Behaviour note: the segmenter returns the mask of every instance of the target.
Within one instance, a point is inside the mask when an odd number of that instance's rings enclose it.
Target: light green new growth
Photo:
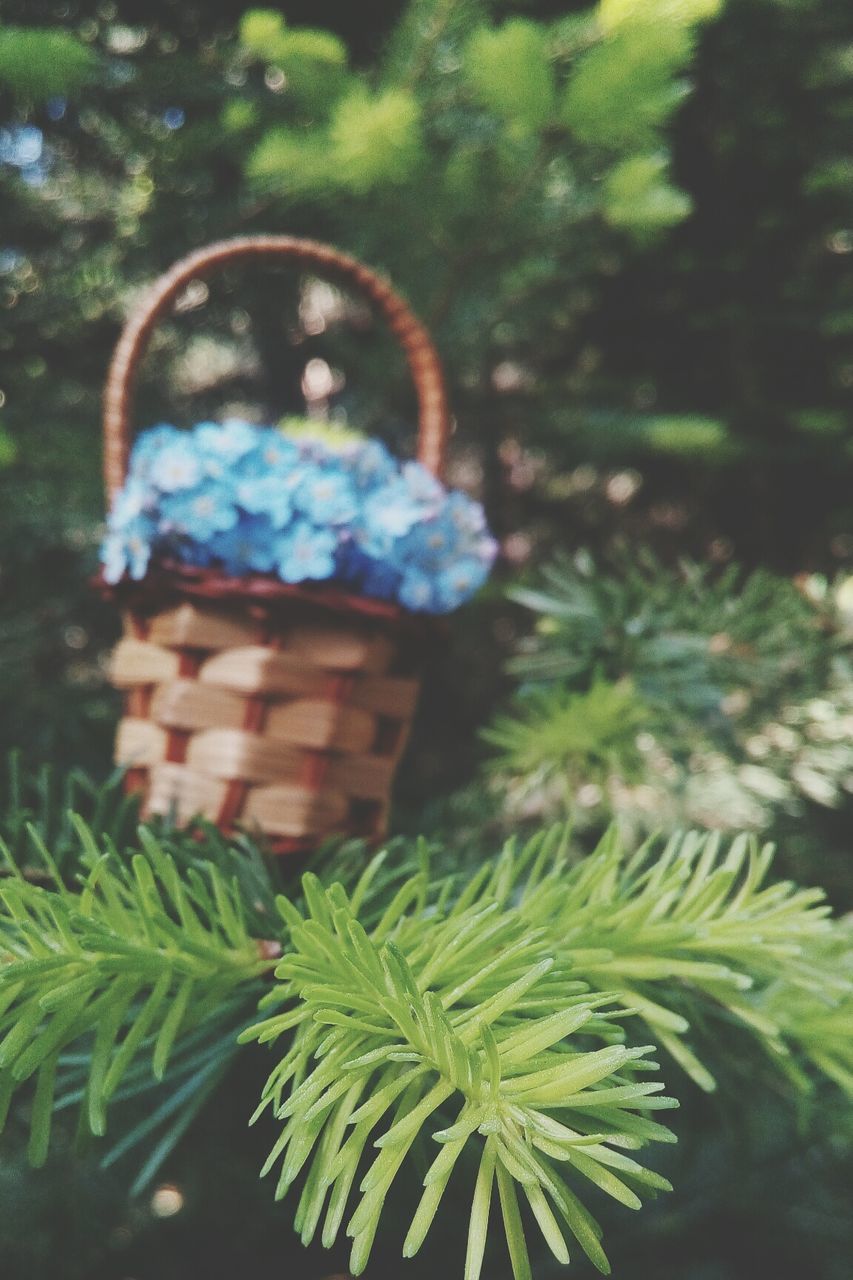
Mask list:
[[[377,75],[363,75],[348,65],[347,50],[329,33],[289,26],[276,10],[250,10],[240,25],[240,53],[244,64],[264,63],[284,76],[288,92],[279,112],[228,112],[225,127],[245,133],[249,152],[246,172],[253,186],[269,195],[310,202],[342,191],[354,198],[368,197],[387,219],[396,219],[400,190],[429,192],[426,208],[420,199],[419,237],[431,238],[422,217],[431,218],[436,240],[451,237],[463,205],[489,213],[488,244],[495,234],[495,215],[529,238],[539,213],[531,204],[529,215],[516,224],[514,191],[537,192],[551,227],[556,210],[569,228],[596,209],[606,220],[633,236],[653,235],[686,216],[691,202],[668,181],[668,152],[664,128],[691,87],[688,76],[699,14],[670,6],[643,13],[606,15],[600,5],[551,23],[515,16],[495,26],[482,0],[414,0],[399,19]],[[462,140],[454,151],[446,146],[450,126]],[[468,212],[455,234],[471,239]],[[502,192],[497,204],[488,196],[491,189]],[[595,182],[583,176],[591,163]]]
[[[689,88],[677,75],[690,63],[692,40],[688,29],[669,23],[651,23],[631,26],[609,37],[584,55],[567,87],[563,109],[564,119],[580,139],[590,144],[618,149],[653,145],[661,129]]]
[[[713,1073],[695,1050],[707,1057],[724,1041],[722,1020],[748,1034],[784,1070],[792,1048],[799,1048],[814,1064],[843,1082],[853,1067],[853,1041],[843,1034],[850,1027],[852,983],[837,954],[846,948],[844,935],[827,920],[830,911],[821,889],[801,889],[789,882],[766,883],[774,850],[741,835],[725,850],[718,836],[693,833],[673,837],[663,848],[651,840],[632,855],[611,832],[594,854],[568,869],[556,863],[535,887],[528,884],[519,909],[528,921],[550,931],[553,946],[593,988],[616,990],[623,1005],[636,1010],[655,1039],[704,1090],[716,1087]],[[820,1010],[827,1038],[824,1049],[809,1027],[814,1010]],[[778,993],[781,984],[787,993],[781,1009]]]
[[[369,932],[356,918],[366,878],[350,898],[339,885],[325,891],[314,877],[305,880],[306,916],[280,902],[293,949],[276,971],[284,986],[269,999],[289,1006],[243,1035],[267,1043],[295,1029],[293,1044],[270,1075],[258,1115],[270,1106],[284,1125],[263,1172],[279,1166],[277,1196],[284,1196],[302,1170],[307,1172],[296,1224],[306,1244],[322,1225],[322,1241],[330,1246],[344,1223],[353,1241],[350,1269],[359,1275],[367,1262],[388,1191],[414,1145],[427,1139],[425,1187],[402,1250],[411,1257],[422,1245],[457,1165],[476,1166],[464,1280],[480,1277],[494,1180],[516,1277],[531,1276],[518,1208],[519,1194],[527,1201],[556,1258],[567,1261],[566,1229],[600,1270],[608,1271],[596,1224],[571,1187],[586,1179],[630,1207],[640,1207],[636,1188],[667,1189],[667,1182],[624,1153],[655,1139],[670,1139],[672,1134],[643,1113],[675,1102],[659,1096],[662,1084],[637,1079],[656,1066],[646,1058],[649,1048],[619,1045],[611,995],[592,993],[574,977],[570,960],[556,961],[547,932],[529,927],[520,911],[501,902],[502,865],[484,882],[482,876],[453,905],[431,904],[424,874],[407,881]],[[363,1156],[368,1165],[353,1192]]]
[[[512,776],[526,779],[531,787],[545,785],[556,774],[577,785],[606,777],[615,770],[629,776],[639,770],[640,757],[636,744],[637,733],[649,722],[649,712],[628,679],[613,684],[597,679],[586,693],[563,690],[535,692],[519,703],[516,715],[499,716],[491,728],[483,731],[482,738],[500,751],[494,766]]]
[[[477,101],[500,117],[526,129],[542,128],[552,117],[556,101],[555,77],[550,61],[546,34],[541,25],[521,18],[508,20],[499,30],[480,26],[473,34],[465,51],[465,71],[472,91]]]
[[[791,981],[786,974],[768,986],[757,1000],[759,1010],[779,1027],[783,1036],[797,1046],[803,1056],[853,1098],[853,917],[836,922],[806,953],[805,960],[813,969],[811,983]],[[790,1055],[779,1063],[798,1087],[808,1086],[809,1082],[796,1055]]]

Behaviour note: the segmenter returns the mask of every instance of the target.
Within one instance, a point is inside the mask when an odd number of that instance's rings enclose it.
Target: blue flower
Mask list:
[[[186,439],[185,434],[169,424],[162,424],[148,429],[140,434],[135,441],[131,451],[129,469],[130,476],[144,482],[148,480],[151,465],[155,458],[172,443],[179,442]]]
[[[420,462],[411,461],[403,464],[401,471],[403,479],[409,492],[416,502],[429,506],[434,509],[438,507],[446,497],[446,491],[437,478],[425,467]]]
[[[214,535],[209,544],[212,558],[221,562],[228,575],[239,576],[248,572],[269,573],[276,567],[275,531],[269,522],[263,519],[242,519],[232,528]]]
[[[333,575],[335,567],[334,555],[337,545],[337,538],[331,531],[316,528],[305,521],[300,521],[280,538],[276,546],[278,572],[283,581],[293,583],[309,580],[325,580]]]
[[[259,428],[239,419],[227,419],[221,424],[206,422],[196,426],[193,433],[195,443],[199,452],[205,459],[206,468],[211,475],[222,475],[224,468],[236,463],[258,445]]]
[[[364,545],[371,552],[378,555],[386,554],[395,540],[404,536],[410,531],[421,516],[421,509],[405,483],[396,479],[376,490],[368,496],[363,506]]]
[[[128,563],[125,540],[122,534],[112,533],[105,538],[101,548],[101,558],[104,580],[113,585],[120,581],[126,571]]]
[[[159,556],[175,559],[189,566],[205,568],[213,563],[212,540],[208,542],[198,542],[171,532],[164,535],[158,541],[155,550]]]
[[[459,561],[441,572],[436,579],[436,598],[439,608],[435,611],[445,613],[457,608],[474,594],[487,578],[490,565],[482,560],[466,559]]]
[[[473,549],[472,554],[486,566],[487,571],[491,570],[499,552],[499,543],[487,530],[477,539]]]
[[[346,455],[347,467],[358,489],[370,490],[388,482],[398,474],[398,465],[386,447],[379,441],[370,440],[355,448]]]
[[[485,514],[481,505],[466,495],[458,491],[447,494],[445,502],[445,512],[461,535],[473,536],[488,533]]]
[[[342,472],[315,468],[304,477],[295,492],[295,504],[315,525],[342,525],[353,519],[358,512],[358,502],[352,484]]]
[[[451,612],[473,595],[488,575],[488,565],[481,561],[472,559],[459,561],[437,574],[426,572],[414,565],[406,567],[399,592],[400,602],[413,611],[440,613]]]
[[[161,505],[163,531],[173,531],[199,541],[204,541],[216,533],[227,531],[237,523],[238,513],[230,490],[206,483],[188,492],[180,492],[164,499]]]
[[[299,449],[293,443],[285,439],[277,430],[266,428],[257,430],[255,446],[240,457],[238,466],[240,478],[266,478],[273,472],[280,477],[286,470],[295,466],[300,457]]]
[[[402,565],[411,565],[424,571],[434,573],[445,567],[459,552],[459,532],[455,525],[448,517],[446,511],[416,523],[405,537],[400,539],[392,551],[393,558]]]
[[[115,498],[108,519],[109,529],[115,531],[126,528],[154,506],[153,495],[143,482],[132,474],[123,488]]]
[[[370,559],[360,579],[360,585],[363,592],[370,597],[387,600],[398,600],[401,581],[401,573],[397,568],[383,561]]]
[[[251,515],[259,515],[268,517],[271,527],[277,530],[283,529],[291,519],[293,514],[293,504],[291,488],[279,475],[267,475],[256,478],[238,479],[236,486],[236,499],[242,510]]]
[[[147,477],[153,485],[163,493],[170,493],[194,488],[202,478],[202,466],[192,441],[181,433],[173,440],[155,454],[147,465]]]
[[[371,597],[388,600],[396,599],[401,579],[400,571],[393,565],[384,560],[378,560],[366,554],[353,539],[346,539],[339,545],[336,555],[336,577]]]
[[[101,555],[104,571],[104,578],[108,583],[115,584],[127,573],[135,580],[143,578],[149,565],[152,547],[152,530],[147,521],[139,520],[120,532],[109,533],[103,544]]]
[[[399,590],[399,601],[412,611],[433,613],[442,611],[438,603],[435,581],[432,577],[415,567],[410,567],[404,572]]]

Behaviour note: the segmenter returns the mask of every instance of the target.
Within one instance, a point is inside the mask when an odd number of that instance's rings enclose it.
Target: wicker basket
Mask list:
[[[232,579],[219,572],[174,565],[149,574],[143,582],[108,589],[123,611],[124,634],[112,656],[111,679],[125,694],[125,714],[118,728],[115,759],[127,769],[127,788],[142,792],[145,814],[172,814],[182,825],[202,816],[228,832],[241,828],[264,833],[280,853],[307,848],[333,832],[379,838],[385,830],[394,771],[405,745],[418,694],[420,659],[428,635],[427,624],[395,606],[321,585],[293,587],[262,576]],[[440,477],[449,427],[443,376],[435,349],[423,326],[386,282],[351,257],[322,244],[283,236],[241,238],[214,244],[183,259],[156,282],[126,326],[113,358],[104,395],[105,481],[109,501],[122,486],[128,467],[130,402],[135,376],[154,325],[190,281],[237,260],[276,257],[344,280],[376,304],[406,355],[419,403],[418,459]]]

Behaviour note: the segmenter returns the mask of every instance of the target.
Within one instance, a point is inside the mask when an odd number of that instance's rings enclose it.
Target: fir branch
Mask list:
[[[785,1037],[796,1044],[802,1057],[853,1097],[853,917],[836,922],[804,952],[803,961],[814,979],[807,985],[780,979],[768,985],[757,1000],[760,1010],[780,1027]],[[808,1087],[810,1083],[793,1056],[789,1056],[780,1063],[798,1087]]]
[[[642,760],[636,744],[637,735],[649,722],[649,712],[627,679],[613,685],[597,678],[586,693],[575,693],[567,690],[539,691],[518,702],[515,715],[498,717],[492,727],[483,731],[481,737],[499,751],[492,768],[523,782],[522,786],[531,789],[546,787],[555,778],[560,778],[571,792],[581,784],[603,779],[616,771],[629,778],[640,774]]]
[[[851,637],[836,588],[817,578],[799,584],[761,570],[745,577],[736,566],[718,574],[687,561],[671,571],[642,549],[617,555],[613,571],[600,571],[586,554],[556,560],[541,571],[541,586],[512,591],[510,597],[536,615],[534,632],[522,641],[509,669],[524,680],[510,714],[501,715],[483,737],[499,749],[494,762],[509,815],[571,814],[577,820],[603,826],[615,815],[626,831],[673,830],[689,826],[762,831],[780,813],[801,814],[809,802],[838,808],[853,786]],[[634,693],[620,717],[618,703],[620,689]]]
[[[675,570],[666,569],[647,548],[617,554],[612,565],[601,571],[587,554],[557,558],[542,570],[540,587],[514,589],[510,597],[537,616],[536,630],[524,641],[509,669],[533,685],[567,682],[573,687],[586,687],[598,672],[613,681],[629,677],[651,706],[662,708],[669,720],[676,714],[694,719],[711,714],[725,718],[725,696],[738,688],[749,690],[752,717],[773,713],[781,702],[813,695],[827,685],[833,656],[850,646],[831,592],[821,601],[808,598],[792,581],[761,570],[747,576],[735,565],[715,575],[708,568],[685,561]]]
[[[34,771],[22,769],[18,752],[7,756],[5,772],[0,768],[0,831],[5,853],[0,860],[0,879],[15,874],[12,862],[26,879],[50,887],[55,879],[44,863],[44,848],[49,849],[52,862],[67,886],[73,888],[87,871],[96,844],[114,852],[121,849],[126,856],[143,850],[143,830],[173,861],[179,873],[196,875],[212,865],[238,889],[246,919],[255,937],[265,938],[279,920],[275,905],[276,891],[298,891],[298,877],[291,873],[288,861],[268,855],[264,844],[244,833],[226,838],[212,823],[199,820],[188,831],[158,817],[139,827],[139,796],[125,792],[123,768],[116,770],[103,782],[77,769],[60,775],[48,765]],[[341,850],[363,865],[364,849],[357,841]]]
[[[505,873],[521,895],[519,910],[530,923],[547,931],[557,952],[594,988],[617,991],[624,1006],[636,1010],[656,1041],[703,1089],[715,1088],[714,1073],[696,1052],[709,1056],[716,1046],[713,1025],[723,1018],[742,1029],[779,1064],[796,1046],[825,1071],[806,1023],[815,1003],[826,1002],[824,1032],[831,1022],[840,1038],[844,1035],[843,1009],[853,990],[849,974],[821,948],[834,935],[822,889],[801,889],[789,882],[766,883],[774,849],[739,836],[725,849],[718,836],[692,833],[672,837],[664,846],[653,839],[632,854],[612,829],[593,854],[570,867],[563,856],[552,859],[548,870],[523,879],[510,857]],[[777,1017],[767,994],[779,984],[799,994],[799,1004],[788,1003],[786,1017]],[[506,901],[505,883],[497,900]]]
[[[46,1154],[53,1110],[79,1106],[83,1131],[104,1133],[108,1105],[136,1101],[145,1111],[106,1154],[110,1164],[143,1142],[155,1143],[136,1184],[145,1183],[221,1080],[241,1042],[286,1043],[255,1113],[271,1112],[283,1126],[263,1172],[277,1168],[279,1197],[301,1179],[296,1225],[304,1240],[334,1241],[344,1225],[353,1240],[352,1271],[365,1268],[388,1193],[401,1171],[429,1152],[424,1188],[404,1243],[404,1254],[417,1253],[440,1209],[450,1181],[472,1188],[466,1280],[480,1276],[491,1213],[500,1213],[516,1278],[530,1276],[520,1205],[524,1202],[556,1258],[567,1261],[569,1236],[602,1271],[608,1269],[597,1224],[576,1193],[591,1184],[627,1206],[669,1185],[629,1153],[674,1136],[650,1114],[674,1104],[646,1074],[655,1069],[641,1027],[702,1085],[711,1088],[715,1023],[737,1024],[799,1086],[818,1070],[846,1088],[852,1085],[850,931],[828,920],[820,891],[767,882],[772,851],[740,838],[723,850],[717,838],[691,834],[629,852],[613,831],[587,859],[572,861],[564,829],[543,832],[520,850],[511,845],[469,878],[434,873],[426,843],[400,844],[355,873],[353,847],[322,858],[326,877],[342,872],[349,887],[304,876],[300,906],[281,896],[274,905],[280,923],[270,926],[270,884],[260,862],[247,881],[231,875],[221,850],[210,865],[171,855],[151,831],[140,831],[141,852],[126,862],[77,822],[83,870],[72,890],[36,833],[32,834],[53,887],[32,884],[9,857],[10,876],[0,888],[0,1103],[5,1111],[18,1087],[34,1076],[30,1156],[38,1164]],[[257,936],[286,940],[272,990],[260,980],[273,964]]]
[[[388,1189],[425,1129],[439,1145],[424,1180],[424,1192],[403,1246],[406,1257],[418,1252],[438,1210],[452,1173],[474,1150],[479,1166],[472,1202],[465,1280],[480,1276],[492,1185],[495,1179],[516,1277],[528,1274],[515,1188],[520,1188],[556,1257],[567,1261],[566,1228],[600,1270],[608,1269],[596,1224],[564,1179],[588,1180],[628,1206],[639,1207],[638,1188],[661,1189],[669,1184],[623,1153],[654,1139],[670,1140],[670,1132],[647,1118],[647,1111],[676,1104],[639,1076],[655,1066],[647,1060],[649,1046],[625,1047],[609,995],[589,992],[566,964],[555,963],[546,932],[528,925],[519,911],[482,899],[480,876],[445,909],[434,901],[423,876],[416,876],[401,888],[368,933],[359,922],[352,898],[337,884],[327,891],[312,877],[305,878],[305,916],[281,900],[292,949],[276,970],[282,986],[267,999],[286,1005],[243,1036],[265,1043],[295,1031],[290,1047],[271,1073],[257,1115],[270,1107],[284,1125],[263,1172],[278,1166],[278,1197],[306,1170],[296,1221],[305,1243],[322,1227],[323,1243],[331,1245],[343,1223],[362,1161],[367,1162],[346,1231],[353,1239],[351,1270],[358,1275],[366,1264]]]
[[[629,852],[612,831],[592,856],[572,865],[563,830],[554,828],[517,850],[511,845],[466,883],[431,879],[427,864],[400,884],[392,879],[381,855],[348,890],[305,878],[304,913],[280,899],[292,949],[276,970],[280,985],[266,999],[269,1016],[242,1036],[268,1044],[293,1035],[268,1080],[256,1117],[270,1109],[284,1126],[263,1172],[278,1168],[278,1197],[304,1176],[296,1223],[306,1243],[319,1231],[327,1247],[335,1240],[355,1199],[346,1229],[353,1238],[352,1271],[364,1269],[388,1191],[413,1148],[430,1137],[442,1147],[430,1164],[403,1251],[416,1253],[435,1217],[455,1166],[474,1175],[465,1277],[479,1277],[491,1205],[497,1198],[516,1278],[530,1275],[517,1198],[524,1199],[557,1258],[567,1261],[566,1228],[598,1267],[607,1268],[596,1225],[568,1182],[589,1181],[635,1208],[637,1187],[664,1185],[623,1151],[673,1136],[646,1113],[674,1103],[637,1077],[650,1067],[647,1045],[626,1045],[623,1025],[646,1024],[657,1043],[705,1089],[715,1084],[707,1062],[717,1042],[706,1030],[721,1018],[736,1024],[798,1084],[808,1084],[805,1061],[843,1085],[850,1083],[850,1018],[853,984],[843,971],[841,927],[828,922],[822,892],[766,882],[773,852],[743,838],[723,851],[717,838],[691,834]]]
[[[35,1078],[30,1154],[37,1165],[46,1157],[55,1101],[79,1100],[82,1130],[104,1135],[110,1103],[164,1077],[170,1063],[192,1034],[221,1019],[223,1006],[239,1005],[238,1028],[257,1001],[262,973],[271,967],[249,930],[240,889],[213,866],[181,870],[149,831],[140,832],[143,851],[125,862],[114,851],[102,852],[90,831],[78,819],[76,827],[85,851],[78,885],[68,888],[45,844],[34,834],[51,887],[29,882],[4,847],[11,877],[0,885],[0,1110],[4,1117],[15,1091]],[[67,1057],[72,1048],[76,1051],[81,1083]],[[183,1060],[197,1071],[205,1054]]]

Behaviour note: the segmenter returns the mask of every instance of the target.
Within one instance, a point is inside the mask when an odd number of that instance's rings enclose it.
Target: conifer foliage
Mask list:
[[[779,813],[799,815],[808,803],[840,809],[853,793],[853,632],[845,599],[850,585],[815,576],[795,582],[762,569],[747,575],[735,565],[721,572],[686,561],[671,569],[643,550],[619,552],[599,564],[585,553],[559,557],[542,569],[537,581],[509,592],[533,622],[508,666],[519,682],[515,703],[483,735],[495,750],[494,766],[513,812],[546,814],[568,809],[577,816],[614,813],[631,827],[658,829],[693,823],[730,830],[765,828]]]
[[[327,1246],[344,1230],[352,1239],[351,1270],[363,1272],[398,1173],[426,1169],[402,1249],[407,1257],[420,1249],[452,1186],[455,1210],[465,1194],[469,1210],[466,1280],[480,1277],[491,1215],[500,1216],[516,1280],[532,1275],[527,1244],[534,1227],[558,1261],[567,1262],[576,1244],[602,1272],[609,1270],[599,1228],[584,1200],[591,1185],[632,1209],[670,1184],[648,1165],[648,1145],[676,1137],[653,1113],[675,1106],[659,1075],[678,1085],[680,1067],[703,1089],[714,1089],[725,1027],[793,1089],[808,1089],[819,1072],[853,1089],[853,990],[848,933],[830,918],[821,892],[767,879],[773,852],[743,837],[728,846],[699,833],[628,849],[614,831],[586,858],[577,859],[562,828],[543,832],[519,850],[511,844],[469,877],[443,874],[438,850],[399,841],[355,872],[357,849],[332,852],[284,896],[255,852],[214,843],[207,859],[193,841],[141,827],[133,856],[119,855],[109,837],[75,819],[77,849],[60,870],[35,825],[27,849],[5,847],[7,873],[0,884],[0,1089],[5,1110],[18,1088],[31,1090],[31,1160],[45,1159],[54,1111],[78,1106],[80,1131],[110,1136],[107,1164],[135,1148],[144,1153],[139,1185],[149,1178],[218,1088],[241,1043],[267,1045],[276,1058],[260,1100],[244,1099],[246,1112],[281,1126],[262,1173],[275,1171],[279,1198],[299,1183],[295,1224],[305,1243],[318,1232]],[[131,1127],[112,1116],[114,1102],[148,1099],[145,1118]]]

